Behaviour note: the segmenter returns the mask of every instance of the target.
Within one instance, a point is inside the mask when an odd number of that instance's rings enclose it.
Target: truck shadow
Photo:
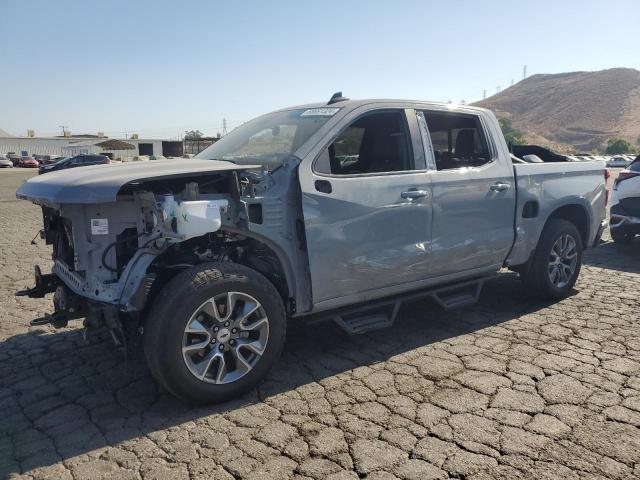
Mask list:
[[[103,336],[85,344],[79,329],[49,330],[40,329],[12,337],[0,344],[0,406],[4,414],[0,423],[1,478],[13,472],[25,473],[88,453],[98,455],[99,449],[142,437],[156,431],[191,422],[203,422],[204,428],[213,415],[237,418],[241,415],[251,417],[251,407],[284,394],[296,398],[296,389],[348,372],[356,368],[375,364],[448,339],[452,339],[513,320],[546,307],[547,303],[533,301],[523,292],[515,274],[506,274],[487,284],[478,305],[446,313],[428,300],[405,305],[394,327],[354,337],[348,336],[332,323],[307,328],[291,323],[283,356],[268,377],[257,389],[237,400],[214,406],[200,407],[185,405],[161,390],[150,378],[140,349],[135,348],[126,360],[121,352],[114,351],[110,339]]]

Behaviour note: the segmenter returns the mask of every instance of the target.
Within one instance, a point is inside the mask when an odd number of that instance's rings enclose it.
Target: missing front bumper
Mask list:
[[[26,296],[32,298],[43,298],[46,294],[55,292],[56,288],[60,285],[60,282],[56,275],[52,274],[42,274],[40,267],[37,264],[34,268],[35,285],[34,287],[18,291],[14,294],[17,296]]]

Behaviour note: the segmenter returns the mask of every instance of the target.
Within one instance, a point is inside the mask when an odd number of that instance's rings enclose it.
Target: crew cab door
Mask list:
[[[417,113],[422,130],[428,129],[427,148],[432,151],[427,153],[427,159],[434,162],[430,171],[433,212],[431,274],[438,276],[463,273],[468,271],[499,268],[509,253],[514,239],[514,216],[516,200],[516,188],[511,160],[498,150],[492,136],[501,133],[489,131],[482,119],[475,111],[466,112],[441,110],[422,110]]]
[[[339,299],[362,300],[372,291],[421,280],[429,275],[431,210],[429,178],[425,168],[424,152],[413,111],[401,108],[361,109],[353,111],[341,121],[339,128],[323,140],[321,151],[312,162],[302,162],[299,173],[314,306],[324,302],[339,304]]]

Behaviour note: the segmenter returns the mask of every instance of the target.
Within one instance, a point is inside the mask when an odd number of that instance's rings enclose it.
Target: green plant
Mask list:
[[[513,127],[511,120],[507,118],[500,118],[499,123],[503,134],[507,143],[518,144],[525,144],[524,132],[521,131]]]
[[[606,154],[613,154],[611,155],[619,154],[632,153],[633,149],[632,145],[626,139],[615,137],[611,138],[607,141],[607,145],[605,151]]]

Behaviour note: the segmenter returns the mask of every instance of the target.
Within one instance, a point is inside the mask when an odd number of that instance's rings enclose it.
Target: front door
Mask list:
[[[497,149],[488,141],[489,137],[478,114],[443,111],[420,111],[418,115],[424,115],[431,143],[435,165],[430,174],[431,179],[433,212],[431,273],[436,276],[462,273],[475,270],[499,267],[507,256],[514,239],[515,186],[513,176],[513,169],[510,158],[499,158]]]
[[[312,287],[313,301],[316,307],[323,302],[338,304],[337,299],[365,300],[368,292],[422,280],[429,275],[431,227],[431,210],[429,178],[424,165],[424,153],[418,139],[415,117],[407,116],[408,111],[399,108],[371,111],[354,115],[348,126],[332,139],[313,163],[303,163],[300,168],[300,178]]]

